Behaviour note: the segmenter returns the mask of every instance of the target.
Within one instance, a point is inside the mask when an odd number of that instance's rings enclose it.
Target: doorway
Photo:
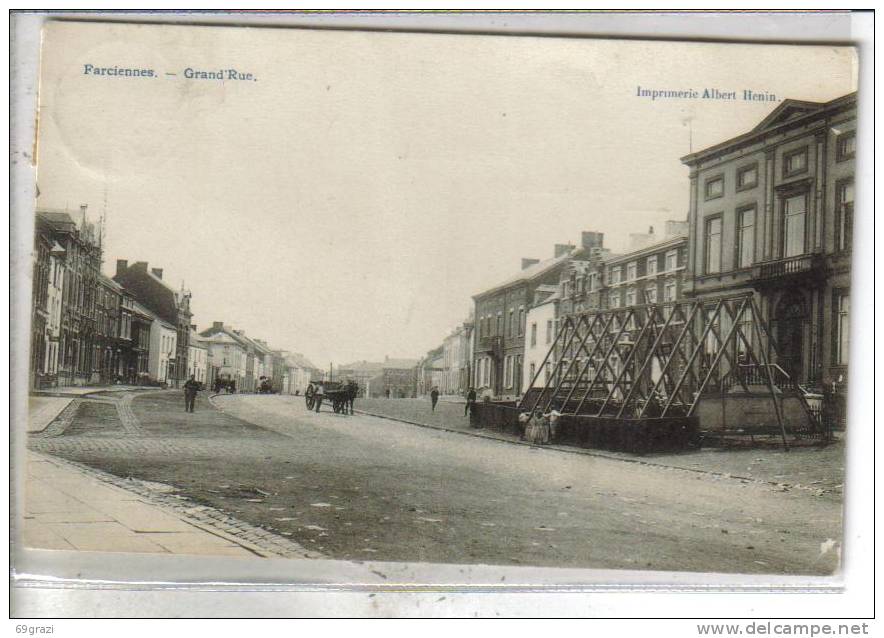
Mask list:
[[[799,383],[804,382],[803,367],[804,326],[807,319],[806,306],[802,295],[796,291],[791,291],[784,294],[777,307],[776,318],[776,341],[779,366],[784,369],[795,382]]]

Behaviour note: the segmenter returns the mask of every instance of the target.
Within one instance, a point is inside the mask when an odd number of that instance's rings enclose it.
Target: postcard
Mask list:
[[[336,565],[347,582],[458,582],[451,567],[598,570],[609,583],[636,573],[726,574],[735,577],[829,577],[841,567],[851,312],[851,285],[857,121],[858,56],[852,47],[54,21],[44,27],[39,90],[30,329],[23,545],[36,549],[129,554],[139,559],[200,556]]]

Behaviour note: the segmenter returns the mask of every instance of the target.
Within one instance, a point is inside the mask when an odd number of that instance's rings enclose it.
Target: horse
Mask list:
[[[345,393],[344,413],[354,414],[354,409],[355,399],[358,393],[359,385],[354,381],[348,381],[344,387]]]

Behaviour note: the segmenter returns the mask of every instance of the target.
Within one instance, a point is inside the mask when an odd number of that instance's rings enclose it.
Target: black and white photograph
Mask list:
[[[833,581],[843,568],[847,440],[856,424],[847,420],[855,348],[852,309],[871,302],[871,292],[850,288],[855,228],[871,228],[871,212],[856,208],[857,150],[868,138],[858,126],[859,55],[853,46],[158,24],[49,19],[43,26],[33,156],[35,179],[26,270],[28,318],[26,421],[11,426],[22,447],[20,545],[43,556],[104,553],[160,560],[210,556],[246,566],[272,560],[328,567],[321,580],[383,586],[401,583],[581,583],[584,574],[603,573],[607,583],[643,576],[719,574],[733,582]]]

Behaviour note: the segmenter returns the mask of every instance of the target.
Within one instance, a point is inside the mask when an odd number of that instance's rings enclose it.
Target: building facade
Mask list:
[[[188,364],[187,377],[193,376],[196,381],[205,385],[208,384],[208,356],[209,346],[199,335],[196,330],[196,326],[192,324],[189,339],[188,350]]]
[[[536,302],[535,293],[540,285],[557,285],[562,271],[572,259],[581,257],[602,248],[603,235],[595,232],[582,232],[582,246],[578,248],[572,244],[560,244],[555,246],[553,257],[544,261],[523,258],[521,272],[504,282],[473,297],[475,324],[473,348],[473,360],[474,384],[480,392],[502,398],[514,398],[521,395],[523,387],[526,319],[528,311]]]
[[[447,395],[465,395],[473,383],[471,374],[472,364],[473,322],[471,319],[464,322],[443,340],[442,349],[443,356],[441,381],[438,387],[441,393]]]
[[[162,321],[173,326],[176,332],[174,357],[167,363],[166,382],[177,387],[185,381],[188,368],[187,359],[192,314],[190,310],[191,294],[184,289],[176,290],[164,281],[162,268],[148,268],[148,262],[136,262],[130,265],[127,260],[117,260],[114,280],[132,293],[137,301]]]
[[[198,333],[207,346],[208,358],[208,368],[207,373],[208,385],[214,386],[216,381],[233,382],[237,390],[241,390],[245,384],[246,374],[247,348],[242,339],[231,329],[222,322],[214,322],[212,327]]]
[[[690,237],[687,265],[690,283],[688,294],[703,300],[738,293],[752,293],[776,352],[776,364],[799,383],[814,387],[847,382],[850,300],[850,264],[853,218],[856,130],[856,93],[824,103],[785,100],[751,131],[681,159],[690,169]]]

